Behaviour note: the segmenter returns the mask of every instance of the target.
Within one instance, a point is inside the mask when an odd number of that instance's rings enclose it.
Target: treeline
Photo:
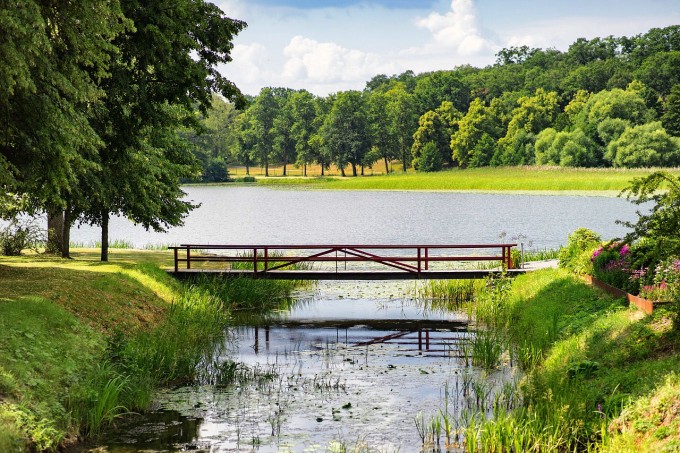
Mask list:
[[[410,71],[394,76],[379,75],[368,81],[363,91],[343,91],[319,98],[302,89],[264,88],[242,112],[217,97],[213,101],[214,111],[204,119],[206,134],[190,137],[204,166],[205,179],[226,178],[226,163],[264,167],[267,175],[269,165],[283,165],[283,175],[290,164],[305,168],[310,163],[321,165],[322,172],[332,164],[355,175],[376,164],[388,170],[390,161],[399,160],[404,169],[411,166],[423,172],[449,167],[469,167],[537,164],[586,167],[680,166],[680,26],[672,26],[632,37],[577,39],[566,52],[522,47],[503,49],[497,55],[496,65],[480,69],[469,66],[417,75]]]
[[[100,2],[88,0],[52,1],[48,0],[23,0],[19,2],[3,2],[0,6],[0,181],[0,217],[11,218],[22,213],[47,213],[51,247],[68,257],[70,225],[83,222],[102,226],[102,261],[107,259],[108,224],[110,215],[122,215],[147,228],[161,230],[180,223],[193,205],[184,200],[179,179],[198,177],[202,170],[179,131],[200,130],[204,127],[195,109],[205,115],[212,104],[212,93],[217,93],[237,107],[244,107],[245,100],[237,88],[216,70],[218,64],[230,62],[233,38],[247,24],[229,18],[214,4],[201,0],[111,0]]]

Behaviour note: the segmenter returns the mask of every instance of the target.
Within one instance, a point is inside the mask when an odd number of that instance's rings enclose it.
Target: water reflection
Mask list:
[[[405,283],[369,283],[361,286],[365,292],[372,289],[380,296],[370,298],[364,293],[354,296],[352,282],[327,282],[302,297],[304,302],[252,324],[250,318],[232,331],[222,347],[226,352],[217,358],[212,378],[199,385],[162,391],[155,400],[161,414],[175,414],[159,422],[152,417],[132,420],[122,427],[123,433],[109,437],[99,451],[162,451],[180,448],[210,451],[327,451],[330,444],[353,445],[360,442],[380,451],[419,451],[422,445],[415,420],[438,413],[442,407],[458,426],[467,410],[489,412],[494,401],[505,401],[509,407],[513,404],[516,370],[509,362],[488,372],[469,366],[469,345],[473,336],[462,313],[428,312],[406,295],[413,294]]]

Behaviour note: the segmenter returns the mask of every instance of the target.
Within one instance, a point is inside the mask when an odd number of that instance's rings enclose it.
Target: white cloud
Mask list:
[[[472,0],[451,0],[451,10],[444,14],[433,12],[425,18],[416,21],[416,25],[429,30],[432,35],[434,47],[431,43],[430,46],[441,51],[454,50],[457,54],[465,56],[472,55],[477,55],[490,52],[495,48],[494,44],[482,35],[478,26],[477,14]]]
[[[394,66],[384,60],[381,56],[355,49],[348,49],[332,42],[320,42],[300,36],[294,36],[282,52],[287,59],[284,65],[283,74],[284,79],[291,81],[304,80],[312,84],[320,83],[326,85],[353,83],[360,81],[365,82],[376,73],[394,70]]]

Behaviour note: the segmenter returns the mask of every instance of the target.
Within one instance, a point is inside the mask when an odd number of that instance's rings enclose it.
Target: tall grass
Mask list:
[[[81,391],[73,396],[70,404],[77,418],[81,420],[82,431],[86,434],[97,434],[103,425],[107,424],[126,411],[142,411],[150,404],[153,390],[161,386],[184,385],[201,382],[211,382],[226,386],[229,382],[271,376],[271,371],[245,369],[229,362],[221,363],[217,361],[234,310],[246,308],[264,310],[273,308],[288,300],[294,284],[289,282],[243,279],[228,279],[202,276],[194,281],[180,286],[164,321],[154,329],[139,332],[131,337],[119,331],[110,339],[103,365],[95,371]]]
[[[172,243],[147,243],[140,247],[136,247],[132,241],[121,239],[116,239],[109,242],[109,249],[128,249],[151,250],[168,250],[169,247],[178,244]],[[70,248],[101,248],[101,241],[96,240],[92,241],[70,241]]]
[[[678,344],[678,339],[668,338],[660,313],[657,319],[640,317],[628,311],[621,301],[599,294],[562,270],[544,270],[518,277],[510,284],[503,279],[488,282],[484,291],[477,298],[469,313],[479,321],[508,336],[512,343],[510,350],[512,356],[526,373],[521,385],[521,406],[509,409],[495,404],[492,417],[479,410],[463,424],[466,451],[581,451],[598,449],[610,442],[611,422],[634,396],[652,390],[663,377],[680,365],[680,358],[677,354],[666,357],[665,348]],[[496,354],[490,341],[481,341],[478,356],[493,358]],[[482,359],[479,364],[490,364],[494,361]]]
[[[466,303],[472,300],[479,289],[483,286],[483,282],[476,280],[429,280],[425,283],[417,287],[416,293],[416,297],[418,301],[425,309],[439,311],[455,311],[460,309]]]

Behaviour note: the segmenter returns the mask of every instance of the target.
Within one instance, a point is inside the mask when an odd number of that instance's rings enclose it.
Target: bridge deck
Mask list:
[[[180,278],[201,273],[267,279],[308,280],[398,280],[421,279],[476,279],[499,273],[502,268],[511,270],[513,274],[522,273],[521,269],[512,271],[511,249],[517,244],[502,243],[498,244],[470,244],[366,245],[335,244],[331,245],[221,245],[187,244],[170,247],[174,252],[174,275]],[[481,262],[489,263],[486,269],[471,269]]]
[[[285,280],[387,280],[442,279],[478,279],[485,278],[490,275],[497,275],[501,273],[500,269],[478,270],[430,270],[417,273],[409,273],[401,271],[367,270],[339,271],[289,270],[278,270],[255,273],[249,270],[191,269],[181,269],[177,271],[171,270],[167,271],[179,279],[187,279],[201,274],[208,275],[218,275],[228,278],[242,277],[260,279]],[[509,269],[506,274],[513,276],[525,273],[526,269]]]

